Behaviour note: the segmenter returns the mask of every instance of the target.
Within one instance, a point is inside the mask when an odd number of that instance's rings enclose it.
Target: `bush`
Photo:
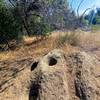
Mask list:
[[[37,24],[33,26],[31,32],[32,30],[32,34],[30,35],[38,35],[36,36],[40,35],[45,36],[50,35],[50,33],[52,30],[51,26],[47,24],[41,23],[37,23]]]
[[[46,36],[50,34],[50,33],[53,29],[50,25],[45,23],[41,23],[40,25],[40,29],[41,33],[39,34],[43,34],[41,35]]]
[[[20,30],[20,28],[17,22],[14,18],[12,14],[11,15],[10,11],[7,11],[9,10],[5,7],[0,7],[0,42],[1,44],[4,43],[10,42],[9,41],[14,39],[18,39],[18,34]]]
[[[50,33],[53,29],[50,24],[44,23],[41,17],[33,16],[31,20],[29,28],[30,28],[32,34],[30,35],[44,35],[42,36],[50,35],[47,33]]]

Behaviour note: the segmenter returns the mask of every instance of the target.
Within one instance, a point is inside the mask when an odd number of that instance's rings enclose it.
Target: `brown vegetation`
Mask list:
[[[95,50],[95,48],[99,49],[97,52],[100,56],[99,50],[100,46],[100,38],[99,40],[100,35],[99,32],[95,32],[93,33],[89,32],[85,32],[78,30],[74,32],[66,32],[58,31],[52,32],[51,36],[47,37],[43,39],[44,38],[38,38],[38,39],[35,37],[24,37],[24,42],[25,43],[21,44],[21,47],[16,49],[16,50],[13,51],[3,52],[0,53],[0,60],[9,60],[10,57],[10,61],[12,59],[22,58],[25,57],[30,56],[34,57],[43,55],[50,51],[51,50],[52,50],[56,48],[62,48],[62,49],[70,51],[71,50],[79,49],[87,51],[91,51],[94,47]],[[59,39],[63,38],[65,37],[63,36],[68,36],[65,34],[73,34],[73,33],[76,35],[68,35],[71,36],[70,38],[66,38],[64,39],[68,39],[63,42],[65,43],[62,43],[62,40]],[[74,43],[75,43],[76,46],[72,46],[69,44]]]

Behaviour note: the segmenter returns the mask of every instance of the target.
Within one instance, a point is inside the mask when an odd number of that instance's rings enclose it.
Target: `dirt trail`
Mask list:
[[[95,33],[89,32],[84,32],[84,33],[80,35],[79,43],[78,46],[80,49],[80,50],[90,53],[94,54],[99,57],[100,57],[100,33],[98,32],[93,32]]]

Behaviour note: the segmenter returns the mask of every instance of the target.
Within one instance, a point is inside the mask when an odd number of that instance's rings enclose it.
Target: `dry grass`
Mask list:
[[[43,40],[47,38],[45,35],[45,37],[40,35],[31,37],[27,36],[23,36],[22,40],[23,38],[23,43],[26,45],[31,45],[36,42],[39,41]]]
[[[77,43],[78,42],[76,47],[70,46],[72,45],[67,44],[60,46],[58,45],[59,37],[64,35],[66,35],[64,34],[68,32],[57,31],[56,33],[56,31],[52,33],[52,35],[48,38],[41,41],[40,41],[28,46],[24,45],[20,47],[20,49],[14,51],[4,52],[0,53],[0,58],[1,62],[3,60],[8,60],[19,59],[25,57],[35,57],[33,58],[41,56],[56,48],[60,48],[67,52],[69,52],[73,51],[77,49],[77,46],[82,46],[88,48],[92,46],[95,47],[100,47],[100,34],[99,32],[91,33],[87,32],[83,32],[78,30],[79,31],[77,31],[74,33],[78,35],[78,39]]]
[[[91,46],[96,47],[100,47],[100,32],[77,32],[79,35],[79,43],[77,44],[85,46],[87,45],[88,47]]]
[[[1,52],[0,55],[0,59],[1,61],[6,60],[10,60],[19,59],[25,57],[35,57],[33,58],[41,56],[56,48],[58,48],[56,44],[56,40],[57,42],[56,38],[48,37],[50,38],[41,41],[37,43],[33,44],[29,46],[24,46],[26,45],[21,46],[21,48],[17,50],[13,51],[5,52]],[[69,52],[71,48],[72,48],[69,44],[67,47],[66,45],[66,51],[68,48]],[[64,46],[61,48],[65,48]]]
[[[69,44],[73,46],[76,46],[78,42],[78,37],[76,32],[65,32],[64,35],[60,36],[59,35],[58,42],[58,46],[60,46],[64,45]]]
[[[36,37],[23,36],[23,42],[27,45],[31,45],[35,40],[36,42]]]

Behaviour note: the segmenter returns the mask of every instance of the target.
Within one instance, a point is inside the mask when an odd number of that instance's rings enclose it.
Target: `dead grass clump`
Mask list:
[[[31,44],[36,43],[40,41],[44,40],[48,38],[48,36],[45,36],[39,35],[37,36],[30,36],[32,37],[27,36],[23,36],[23,43],[26,45],[33,45]]]
[[[64,35],[59,36],[58,41],[58,46],[61,46],[67,44],[65,43],[72,45],[72,46],[76,46],[78,42],[78,35],[74,32],[66,32],[68,33],[64,33],[66,34]]]

